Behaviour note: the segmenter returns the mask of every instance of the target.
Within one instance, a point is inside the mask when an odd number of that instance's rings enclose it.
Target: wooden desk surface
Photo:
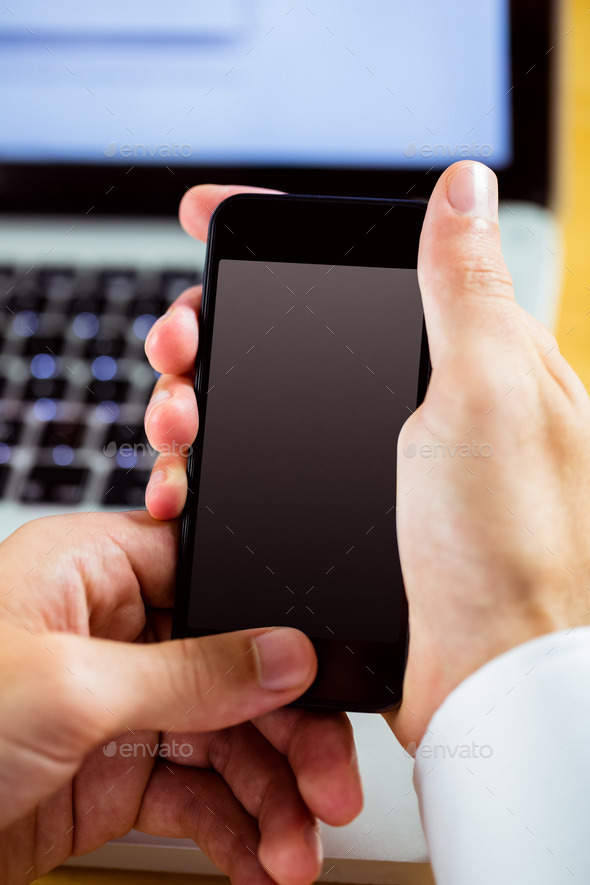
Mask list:
[[[561,350],[590,390],[590,53],[586,50],[590,42],[590,17],[587,0],[566,0],[555,43],[562,60],[562,77],[560,96],[561,131],[559,135],[560,168],[558,172],[559,191],[556,195],[556,206],[565,234],[565,266],[563,270],[563,288],[557,333]],[[43,885],[102,885],[108,881],[111,885],[163,885],[224,885],[230,881],[224,877],[191,876],[155,873],[141,873],[62,868],[36,881]],[[422,879],[424,885],[430,885],[433,881],[428,867],[420,865],[415,885]]]
[[[35,881],[40,885],[108,885],[190,885],[230,885],[230,881],[227,877],[215,876],[138,872],[103,870],[95,870],[84,868],[63,867]],[[435,885],[429,864],[398,864],[399,868],[403,870],[403,880],[409,885]],[[398,880],[392,872],[391,885],[395,885]]]
[[[35,881],[40,885],[104,885],[108,883],[112,885],[157,885],[195,885],[230,885],[229,877],[213,876],[139,872],[102,870],[95,870],[84,868],[69,868],[63,867]]]

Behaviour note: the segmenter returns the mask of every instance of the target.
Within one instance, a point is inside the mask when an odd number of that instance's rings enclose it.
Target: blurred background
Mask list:
[[[29,517],[61,510],[140,506],[154,456],[142,431],[142,414],[156,376],[144,359],[143,343],[151,325],[179,292],[201,278],[204,249],[184,236],[175,218],[179,200],[190,186],[205,181],[258,183],[294,192],[427,198],[442,168],[469,156],[490,163],[500,176],[503,243],[520,302],[549,326],[555,327],[563,265],[561,229],[556,218],[559,56],[571,41],[558,23],[559,11],[550,0],[534,3],[507,0],[398,2],[321,0],[296,6],[289,0],[179,0],[166,6],[153,0],[104,0],[100,5],[63,0],[15,0],[0,11],[0,280],[2,351],[0,369],[0,539]]]
[[[10,0],[0,13],[0,539],[31,517],[53,512],[141,506],[153,455],[142,432],[143,411],[156,377],[142,353],[149,327],[179,292],[202,277],[204,248],[184,235],[176,219],[178,202],[189,186],[206,181],[259,184],[301,193],[427,198],[441,170],[467,156],[488,163],[499,174],[502,241],[519,302],[556,332],[562,352],[590,386],[590,209],[590,14],[581,0],[397,1],[310,0],[301,4],[286,0],[181,0],[163,5],[152,0],[104,0],[99,5],[63,0]],[[333,868],[325,881],[391,881],[393,861],[398,882],[430,881],[409,766],[401,755],[392,761],[388,734],[357,720],[361,766],[367,770],[367,808],[357,825],[329,834],[326,845]],[[193,850],[184,862],[167,841],[133,837],[93,858],[94,864],[204,871]],[[387,818],[392,792],[399,798]]]

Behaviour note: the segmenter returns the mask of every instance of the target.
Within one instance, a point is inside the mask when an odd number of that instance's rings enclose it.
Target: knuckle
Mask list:
[[[217,811],[210,807],[213,803],[204,789],[196,797],[188,796],[181,807],[179,814],[182,831],[193,839],[211,860],[226,874],[227,870],[221,848],[222,844],[221,822]],[[201,777],[201,781],[206,786],[208,781],[215,776],[206,771]]]
[[[491,292],[498,295],[513,297],[513,282],[511,276],[508,271],[504,266],[482,264],[467,264],[463,269],[463,280],[467,288],[477,292],[484,288],[488,293]]]
[[[182,829],[193,838],[205,853],[220,870],[234,881],[234,877],[243,879],[245,865],[250,865],[253,855],[257,853],[258,843],[254,830],[249,830],[248,825],[238,823],[226,814],[219,804],[220,794],[217,780],[218,776],[211,772],[205,772],[201,779],[205,787],[195,801],[191,796],[186,802],[181,812]]]
[[[227,773],[229,765],[233,757],[235,728],[227,728],[216,731],[210,743],[208,750],[208,759],[210,766],[223,775]]]
[[[454,265],[454,275],[463,290],[478,295],[483,291],[487,295],[494,294],[499,296],[513,298],[513,283],[512,278],[501,256],[494,254],[483,253],[478,249],[474,254],[462,256]]]
[[[247,828],[243,827],[233,831],[231,841],[228,843],[225,857],[226,869],[231,881],[237,881],[246,864],[250,865],[252,856],[256,856],[258,847],[257,841],[252,832],[248,832]]]
[[[174,678],[179,694],[178,700],[185,704],[190,697],[189,707],[193,704],[215,704],[216,714],[223,715],[232,704],[236,691],[242,690],[256,678],[256,656],[249,653],[253,649],[252,641],[237,633],[232,635],[224,634],[173,641],[177,648],[174,664],[175,673]],[[178,672],[182,673],[182,679],[178,679]]]
[[[171,674],[171,678],[176,686],[179,696],[178,700],[185,704],[187,697],[202,699],[211,689],[215,682],[215,670],[210,657],[206,652],[205,643],[200,639],[177,639],[174,644],[179,660],[175,660],[174,669],[179,665],[183,674],[183,679],[179,680],[177,671]]]
[[[257,656],[252,636],[245,632],[239,632],[231,634],[224,634],[208,637],[208,647],[211,655],[218,663],[218,671],[219,675],[227,674],[231,671],[233,675],[237,677],[242,685],[254,680],[257,675]]]

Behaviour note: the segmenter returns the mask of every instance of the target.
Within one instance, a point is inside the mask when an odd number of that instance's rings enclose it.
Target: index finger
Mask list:
[[[249,186],[237,185],[226,185],[204,184],[193,187],[184,194],[179,207],[179,220],[184,230],[191,236],[198,240],[206,241],[209,222],[212,214],[220,203],[228,197],[241,193],[258,193],[279,194],[281,191]]]
[[[362,810],[363,796],[352,726],[345,713],[327,713],[311,712],[294,708],[281,708],[265,714],[254,720],[255,726],[279,752],[285,755],[295,776],[300,793],[307,806],[314,815],[330,825],[340,826],[353,820]]]

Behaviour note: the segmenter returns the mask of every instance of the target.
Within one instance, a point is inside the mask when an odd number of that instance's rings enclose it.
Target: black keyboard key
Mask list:
[[[136,274],[132,271],[119,270],[106,272],[101,275],[100,286],[101,293],[105,295],[106,297],[115,301],[129,299],[134,293],[136,288],[137,282]]]
[[[38,274],[38,284],[41,291],[49,298],[66,298],[70,297],[73,291],[76,277],[75,273],[72,269],[64,268],[44,268]]]
[[[115,455],[119,449],[124,445],[127,449],[131,446],[140,448],[140,454],[143,453],[143,449],[147,448],[148,443],[143,426],[143,424],[129,424],[129,425],[113,422],[108,428],[104,439],[103,450],[105,454],[111,457]]]
[[[7,296],[10,294],[10,290],[13,284],[14,278],[14,269],[8,266],[1,265],[0,268],[0,301],[4,302]]]
[[[108,427],[107,434],[105,438],[105,445],[114,443],[117,448],[123,445],[135,445],[140,443],[145,444],[146,438],[143,424],[134,424],[124,425],[120,423],[113,423]]]
[[[48,502],[69,505],[78,504],[82,499],[85,484],[89,471],[84,468],[60,467],[38,467],[32,469],[24,484],[21,494],[21,500],[27,503]]]
[[[150,471],[133,469],[126,471],[122,469],[114,469],[107,481],[101,500],[102,504],[117,506],[126,505],[132,507],[144,508],[145,489],[150,475]]]
[[[119,357],[123,352],[125,345],[125,340],[122,334],[117,335],[99,335],[87,341],[85,349],[85,356],[91,359],[102,355],[114,357]]]
[[[0,442],[10,446],[17,445],[22,429],[22,425],[21,421],[0,419]]]
[[[42,398],[61,399],[64,395],[66,384],[66,380],[62,378],[32,378],[28,383],[25,389],[24,396],[24,401],[33,401]]]
[[[145,298],[152,299],[159,299],[162,297],[161,286],[161,273],[159,272],[144,270],[138,277],[136,286],[135,299],[141,299]]]
[[[167,302],[171,302],[189,287],[199,284],[202,280],[201,274],[195,272],[194,274],[175,272],[167,272],[162,275],[161,282],[161,290]]]
[[[7,464],[0,464],[0,496],[3,496],[10,474],[10,469]]]
[[[11,313],[15,314],[24,310],[32,311],[38,313],[45,307],[47,299],[41,292],[31,287],[21,288],[17,285],[10,292],[6,302],[6,306]]]
[[[97,403],[105,400],[117,402],[123,402],[125,398],[129,386],[127,382],[117,381],[94,381],[86,387],[86,402],[91,403]]]
[[[58,445],[66,445],[74,449],[80,446],[83,435],[86,426],[81,422],[49,422],[45,427],[41,440],[40,445],[47,448],[52,448]]]
[[[152,456],[152,451],[148,443],[142,423],[127,426],[120,423],[113,423],[108,428],[102,448],[103,454],[111,458],[115,458],[119,467],[128,469]]]
[[[98,316],[103,313],[105,308],[105,298],[96,293],[92,292],[76,295],[68,304],[67,312],[73,317],[81,313],[91,313]]]
[[[128,311],[128,316],[135,318],[142,315],[152,315],[158,318],[167,308],[167,304],[164,299],[157,297],[144,297],[132,301],[129,306]]]
[[[29,355],[44,354],[55,355],[60,353],[63,347],[63,336],[42,336],[34,335],[27,338],[24,345],[24,354]]]

